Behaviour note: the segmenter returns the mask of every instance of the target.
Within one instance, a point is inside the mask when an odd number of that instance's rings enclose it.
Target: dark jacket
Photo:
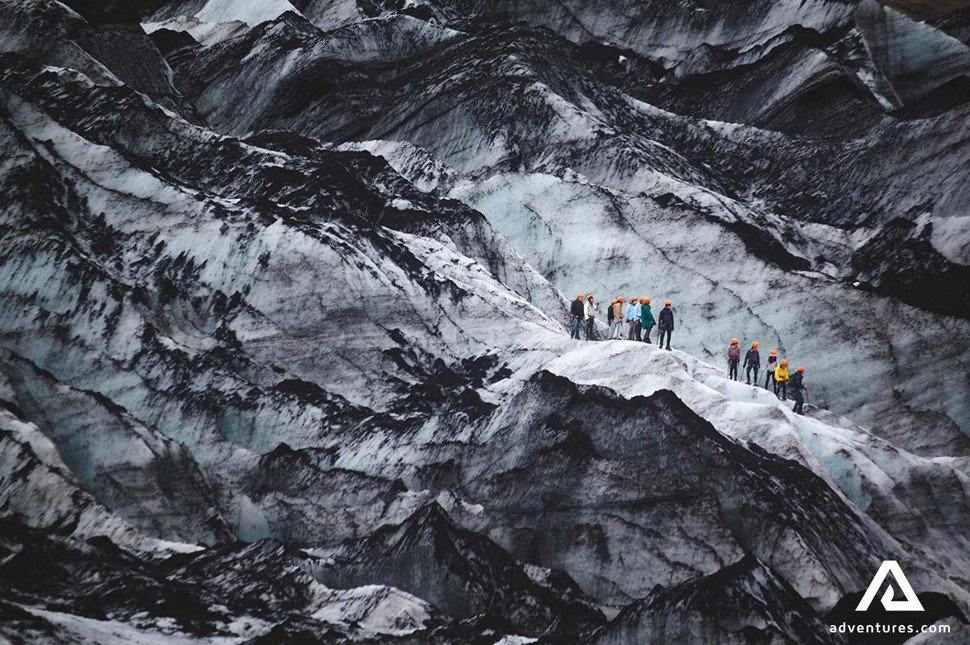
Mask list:
[[[616,303],[611,303],[607,308],[607,322],[610,323],[613,321],[614,317],[614,304]]]
[[[573,317],[583,318],[585,317],[584,310],[584,304],[582,300],[577,299],[573,300],[570,308],[570,312]]]
[[[666,330],[670,331],[674,330],[674,317],[670,307],[664,307],[659,314],[659,328],[662,330]]]
[[[749,365],[760,367],[760,355],[758,350],[752,348],[747,351],[745,356],[744,363],[745,368]]]
[[[614,321],[624,321],[624,305],[620,302],[618,302],[613,305],[613,317]]]
[[[803,374],[796,371],[794,375],[790,379],[788,387],[793,390],[801,390],[804,388],[803,379]]]

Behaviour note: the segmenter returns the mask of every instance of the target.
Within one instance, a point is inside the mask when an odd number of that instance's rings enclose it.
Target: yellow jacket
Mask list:
[[[780,382],[789,380],[789,374],[787,366],[783,366],[779,364],[775,369],[774,373],[774,377],[776,381]]]

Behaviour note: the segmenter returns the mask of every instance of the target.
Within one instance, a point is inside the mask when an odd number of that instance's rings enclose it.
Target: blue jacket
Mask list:
[[[631,302],[626,304],[624,310],[625,320],[630,321],[639,319],[639,305],[635,305]]]

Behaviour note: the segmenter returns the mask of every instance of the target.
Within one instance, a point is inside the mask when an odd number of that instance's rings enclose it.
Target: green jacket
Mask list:
[[[654,327],[656,323],[651,311],[650,304],[645,304],[641,306],[641,323],[644,328]]]

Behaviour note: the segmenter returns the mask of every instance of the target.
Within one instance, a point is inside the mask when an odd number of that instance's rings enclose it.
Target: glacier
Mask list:
[[[922,20],[905,3],[841,2],[682,3],[315,0],[106,3],[11,0],[0,3],[0,488],[0,635],[29,642],[371,642],[392,643],[850,642],[828,629],[886,559],[896,560],[954,643],[970,634],[970,383],[961,367],[970,357],[967,180],[970,60],[963,12]],[[677,323],[671,351],[633,341],[587,342],[568,339],[568,302],[576,291],[595,294],[601,337],[607,302],[617,295],[672,299]],[[722,354],[733,335],[806,365],[811,398],[804,417],[764,389],[728,379]]]

